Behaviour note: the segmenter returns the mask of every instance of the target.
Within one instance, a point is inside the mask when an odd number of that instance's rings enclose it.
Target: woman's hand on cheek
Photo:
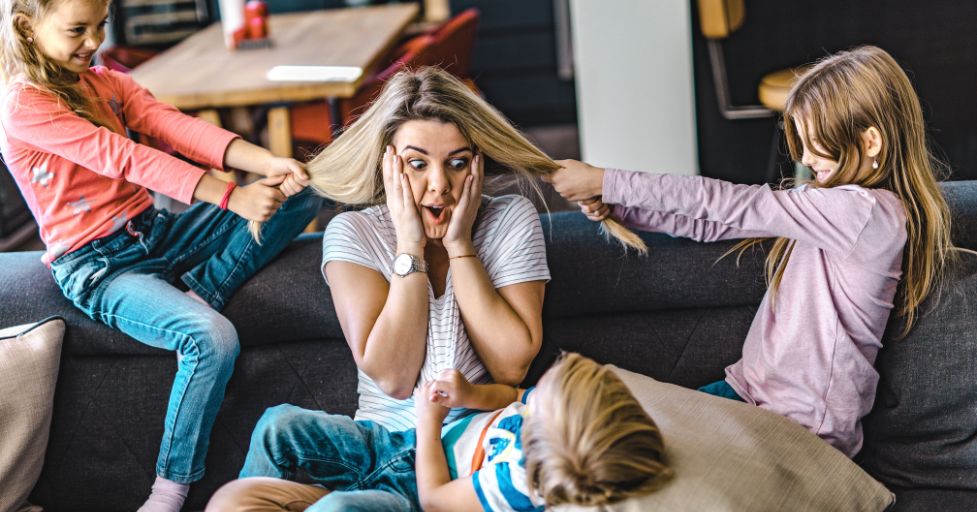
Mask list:
[[[382,172],[386,202],[394,225],[397,238],[397,252],[408,252],[418,256],[423,256],[423,248],[426,242],[426,237],[419,213],[415,203],[408,179],[403,170],[403,161],[400,156],[396,154],[393,147],[388,146],[382,158]]]
[[[566,199],[572,201],[582,201],[602,194],[604,169],[592,166],[586,163],[574,160],[560,160],[556,161],[562,168],[542,178],[545,181],[551,183],[559,194]]]
[[[483,165],[483,159],[480,154],[476,154],[472,161],[470,174],[466,177],[461,196],[457,204],[453,210],[446,234],[443,239],[443,244],[450,257],[475,254],[472,238],[473,226],[480,206],[484,172]]]

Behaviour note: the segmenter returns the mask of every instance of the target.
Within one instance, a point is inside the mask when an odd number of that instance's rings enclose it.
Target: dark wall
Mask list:
[[[522,126],[567,123],[576,123],[576,100],[573,80],[561,80],[558,75],[555,20],[552,0],[451,0],[451,12],[456,13],[471,7],[477,7],[481,13],[472,64],[472,75],[487,100],[516,123]]]
[[[906,70],[920,97],[934,149],[951,165],[954,179],[977,179],[977,28],[977,2],[899,0],[871,1],[822,0],[818,2],[797,2],[777,0],[746,0],[746,23],[724,42],[733,103],[757,103],[756,87],[763,74],[774,70],[812,61],[833,52],[862,44],[874,44],[890,52]],[[718,112],[705,42],[699,29],[696,2],[692,1],[697,118],[700,167],[704,175],[742,182],[762,182],[766,171],[773,125],[772,120],[726,121]]]

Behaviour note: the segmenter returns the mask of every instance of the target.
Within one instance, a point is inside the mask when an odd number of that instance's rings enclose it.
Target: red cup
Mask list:
[[[249,39],[262,39],[267,37],[267,27],[265,18],[257,17],[252,18],[248,18],[247,25],[247,33]]]
[[[256,18],[263,18],[267,17],[268,13],[267,3],[263,0],[249,0],[245,5],[245,18],[249,20]]]

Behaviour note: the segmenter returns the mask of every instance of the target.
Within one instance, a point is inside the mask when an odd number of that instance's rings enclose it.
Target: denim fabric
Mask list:
[[[697,390],[705,393],[724,398],[745,402],[725,380],[719,380],[701,387]]]
[[[125,224],[124,228],[53,261],[52,273],[63,294],[87,315],[125,333],[146,345],[177,352],[178,368],[170,394],[156,470],[157,474],[178,483],[190,483],[203,477],[205,457],[213,424],[240,349],[237,332],[229,320],[218,312],[237,288],[269,261],[310,222],[323,200],[307,191],[290,198],[262,229],[262,245],[255,243],[247,229],[247,222],[237,214],[200,202],[179,215],[150,208]],[[178,276],[212,307],[191,298],[174,285]]]
[[[314,512],[335,511],[420,511],[415,472],[415,430],[392,432],[370,421],[355,421],[346,416],[329,414],[285,404],[268,409],[258,422],[253,432],[248,453],[239,478],[263,476],[293,480],[300,470],[315,482],[333,491],[306,510]]]

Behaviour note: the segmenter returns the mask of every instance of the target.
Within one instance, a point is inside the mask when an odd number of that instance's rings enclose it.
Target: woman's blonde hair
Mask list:
[[[596,506],[609,504],[657,490],[674,475],[667,464],[663,439],[659,429],[618,376],[608,368],[576,353],[566,353],[545,374],[531,397],[532,405],[522,430],[522,440],[529,488],[535,490],[549,507],[565,504]]]
[[[28,38],[33,36],[25,31],[19,20],[27,19],[34,27],[59,4],[67,0],[0,0],[2,7],[0,23],[0,76],[5,86],[18,77],[23,76],[30,85],[51,93],[67,106],[67,108],[96,125],[114,130],[112,125],[100,117],[91,97],[81,89],[79,75],[46,58],[37,48],[36,42],[32,42]],[[101,0],[102,5],[108,5],[112,0]]]
[[[903,255],[903,277],[898,287],[895,312],[904,319],[900,336],[906,335],[915,323],[920,305],[942,283],[944,268],[955,256],[950,236],[950,213],[937,182],[935,171],[945,171],[945,166],[935,159],[927,147],[924,118],[918,98],[905,72],[887,52],[875,46],[865,46],[835,54],[820,61],[799,79],[789,94],[783,118],[785,134],[792,159],[800,162],[804,147],[818,156],[839,162],[839,167],[825,183],[811,182],[812,187],[830,187],[846,184],[889,190],[899,196],[907,215],[907,242]],[[779,285],[794,245],[793,240],[778,238],[774,242],[766,261],[767,278],[773,294]],[[874,160],[878,163],[867,172],[859,173],[867,156],[862,152],[861,135],[872,126],[881,133],[882,149]],[[746,240],[732,250],[747,248],[760,240]],[[794,123],[806,123],[806,141]]]
[[[426,67],[413,71],[402,71],[391,78],[371,106],[337,138],[314,157],[307,165],[313,189],[321,195],[343,204],[366,205],[381,204],[385,199],[381,171],[381,157],[385,147],[390,144],[399,127],[410,120],[436,120],[455,125],[469,144],[485,158],[485,173],[487,177],[507,173],[515,173],[524,177],[533,178],[555,172],[560,166],[531,143],[496,110],[451,74],[436,67]],[[643,252],[647,249],[641,239],[614,220],[604,222],[606,231],[627,246]],[[526,180],[537,188],[535,180]]]

